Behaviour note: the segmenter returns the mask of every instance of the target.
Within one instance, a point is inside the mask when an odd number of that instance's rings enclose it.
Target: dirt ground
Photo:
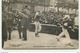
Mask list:
[[[59,43],[56,38],[57,36],[56,35],[41,33],[39,33],[39,37],[35,37],[35,33],[33,32],[27,31],[27,41],[22,41],[22,39],[19,39],[18,31],[16,30],[15,29],[12,33],[11,40],[7,40],[4,45],[4,49],[15,49],[13,50],[18,49],[77,49],[79,46],[79,41],[74,39],[71,39],[72,41],[73,46],[69,45],[66,44],[70,41],[65,38],[64,37],[60,39]]]

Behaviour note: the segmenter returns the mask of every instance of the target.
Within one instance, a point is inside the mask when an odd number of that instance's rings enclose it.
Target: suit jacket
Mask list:
[[[21,27],[25,29],[28,29],[29,25],[29,18],[27,18],[23,17],[21,20]]]
[[[26,9],[24,9],[22,15],[21,26],[23,26],[24,29],[28,29],[29,25],[29,16],[30,14],[28,10]]]

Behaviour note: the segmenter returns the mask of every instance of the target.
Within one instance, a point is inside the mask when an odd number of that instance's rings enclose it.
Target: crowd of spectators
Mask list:
[[[41,12],[41,14],[40,23],[45,24],[50,24],[57,25],[62,23],[63,18],[65,14],[66,13],[58,12],[60,13],[56,12],[53,12],[49,11],[47,12]],[[34,20],[35,13],[32,13],[30,17],[31,19],[31,24],[32,22],[33,24]],[[73,22],[74,24],[74,20],[76,16],[73,14],[68,14],[70,16],[71,20],[73,20],[72,24]]]
[[[57,25],[57,26],[62,23],[63,18],[65,14],[66,13],[59,12],[55,12],[47,11],[43,12],[45,11],[41,12],[40,20],[39,20],[41,24],[50,24]],[[11,11],[7,14],[11,15],[7,18],[12,18],[13,25],[16,26],[17,26],[17,22],[21,15],[20,16],[19,11],[15,10]],[[30,18],[29,22],[30,20],[30,23],[34,23],[34,21],[35,11],[33,14],[32,12],[29,18]],[[72,14],[69,14],[71,19],[73,22],[71,23],[74,23],[74,20],[76,16]]]

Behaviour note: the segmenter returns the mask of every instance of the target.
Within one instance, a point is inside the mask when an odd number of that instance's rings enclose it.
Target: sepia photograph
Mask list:
[[[2,0],[2,38],[1,36],[2,40],[2,49],[6,49],[7,50],[11,49],[16,50],[21,49],[21,50],[25,49],[26,50],[47,50],[45,49],[50,50],[66,49],[70,50],[68,49],[78,49],[79,47],[79,13],[78,4],[78,0]]]

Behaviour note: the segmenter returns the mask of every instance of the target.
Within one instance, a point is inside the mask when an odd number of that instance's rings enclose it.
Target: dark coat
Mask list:
[[[29,19],[24,17],[23,17],[21,21],[21,27],[22,25],[24,29],[28,29],[29,25]]]
[[[23,18],[22,16],[21,25],[21,27],[22,25],[24,29],[28,29],[29,25],[29,14],[30,16],[29,10],[25,9],[24,10],[22,14]]]
[[[3,18],[2,23],[2,40],[5,40],[6,42],[7,38],[7,24],[5,20]]]

